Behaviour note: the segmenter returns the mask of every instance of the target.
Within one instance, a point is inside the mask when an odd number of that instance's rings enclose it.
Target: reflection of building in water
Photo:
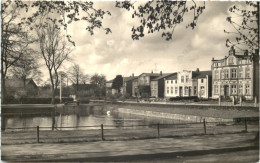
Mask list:
[[[258,64],[259,59],[252,60],[252,55],[248,55],[246,51],[244,55],[236,55],[233,47],[229,52],[229,56],[219,60],[212,59],[212,67],[213,83],[212,81],[213,87],[213,98],[218,98],[219,96],[228,97],[232,96],[237,97],[243,97],[247,99],[252,99],[255,97],[259,97],[259,62]]]

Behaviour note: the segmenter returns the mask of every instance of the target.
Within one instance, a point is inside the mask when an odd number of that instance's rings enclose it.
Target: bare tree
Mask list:
[[[231,38],[226,40],[226,46],[229,47],[234,47],[238,50],[243,52],[247,51],[255,56],[259,56],[258,52],[259,46],[259,2],[245,2],[245,5],[243,6],[234,5],[228,9],[230,10],[231,16],[228,16],[226,20],[230,23],[234,30],[232,31],[228,31],[224,30],[224,32],[229,34],[235,38],[236,39],[231,39]]]
[[[21,57],[10,69],[11,74],[23,80],[25,86],[26,79],[33,77],[37,82],[41,81],[41,76],[42,72],[40,71],[40,67],[38,62],[39,58],[39,55],[37,55],[37,52],[31,49],[28,49]]]
[[[57,89],[58,82],[59,80],[58,71],[63,62],[67,59],[68,59],[68,55],[72,52],[72,49],[70,43],[68,43],[64,35],[62,35],[61,31],[56,26],[55,22],[49,20],[47,24],[45,21],[44,25],[38,27],[41,27],[37,29],[36,30],[37,34],[39,40],[40,46],[41,55],[44,60],[49,73],[51,85],[52,93],[52,104],[56,103],[55,102],[55,93]]]
[[[74,64],[69,70],[68,75],[69,73],[69,79],[72,83],[76,85],[76,91],[78,91],[79,90],[78,85],[80,84],[84,84],[86,83],[88,79],[88,75],[84,74],[81,70],[80,66],[78,64]]]
[[[29,36],[28,31],[24,30],[27,28],[21,28],[23,27],[19,24],[19,20],[20,12],[25,6],[17,1],[14,2],[10,1],[6,1],[1,3],[1,21],[2,19],[1,26],[1,73],[1,89],[2,103],[5,103],[6,91],[5,85],[5,81],[8,69],[14,65],[23,55],[27,51],[29,46],[34,40],[30,37]]]

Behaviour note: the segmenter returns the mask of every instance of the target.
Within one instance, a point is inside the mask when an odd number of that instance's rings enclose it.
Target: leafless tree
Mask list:
[[[1,3],[1,18],[2,22],[1,23],[1,56],[1,89],[2,103],[5,103],[6,91],[5,85],[5,81],[8,69],[14,65],[23,55],[27,50],[28,52],[29,45],[35,41],[35,40],[30,37],[29,36],[28,31],[24,30],[27,28],[24,28],[20,25],[19,20],[20,12],[24,6],[18,2],[6,1]]]
[[[62,64],[67,58],[68,60],[68,56],[72,51],[71,44],[70,44],[62,33],[62,31],[58,28],[56,26],[55,22],[51,21],[45,21],[44,25],[40,24],[39,28],[35,28],[36,30],[39,41],[40,47],[41,55],[44,60],[49,73],[51,85],[52,93],[52,102],[54,105],[55,99],[55,92],[57,89],[58,82],[59,80],[58,71]]]

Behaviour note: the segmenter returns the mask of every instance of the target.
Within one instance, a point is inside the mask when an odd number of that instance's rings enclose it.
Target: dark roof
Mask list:
[[[98,87],[96,84],[78,84],[78,90],[87,90],[92,89]],[[72,84],[72,86],[75,90],[77,87],[77,85],[76,84]]]
[[[172,74],[167,77],[166,76],[166,80],[176,80],[177,78],[177,73],[174,73]]]
[[[210,71],[198,71],[200,72],[196,71],[192,71],[192,78],[195,79],[202,78],[206,78],[207,75],[210,76],[212,75],[212,72]]]
[[[125,82],[133,80],[137,78],[139,77],[137,77],[133,76],[135,77],[132,76],[130,77],[123,77],[123,81]]]
[[[8,87],[11,88],[19,88],[24,87],[24,81],[21,79],[17,78],[13,78],[11,79],[7,79],[5,80],[5,84],[8,89]],[[31,82],[32,82],[37,86],[33,80],[32,78],[29,78],[25,80],[25,85],[27,85]]]
[[[165,73],[160,76],[153,79],[151,80],[154,81],[159,80],[165,78],[166,78],[172,75],[176,74],[178,73]]]
[[[138,76],[140,76],[144,74],[148,76],[160,76],[160,73],[143,73]]]
[[[236,57],[242,59],[247,59],[251,57],[250,55],[233,55]]]

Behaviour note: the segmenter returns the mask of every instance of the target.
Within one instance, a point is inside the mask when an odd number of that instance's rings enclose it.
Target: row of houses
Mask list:
[[[252,55],[245,54],[243,55],[239,55],[235,54],[235,50],[233,48],[229,51],[229,55],[221,59],[217,60],[213,58],[211,62],[212,63],[211,70],[205,71],[200,71],[198,67],[197,70],[193,71],[184,70],[179,72],[165,73],[159,72],[161,73],[143,73],[138,76],[134,76],[134,74],[128,77],[123,77],[123,85],[120,92],[125,95],[127,94],[134,97],[141,96],[144,94],[154,97],[159,98],[184,97],[196,96],[200,98],[210,98],[229,97],[234,96],[235,98],[242,97],[248,99],[252,99],[255,97],[259,98],[259,59],[252,59]],[[112,84],[113,80],[111,80],[106,83],[106,94],[114,94],[119,92],[116,90],[112,89]]]

